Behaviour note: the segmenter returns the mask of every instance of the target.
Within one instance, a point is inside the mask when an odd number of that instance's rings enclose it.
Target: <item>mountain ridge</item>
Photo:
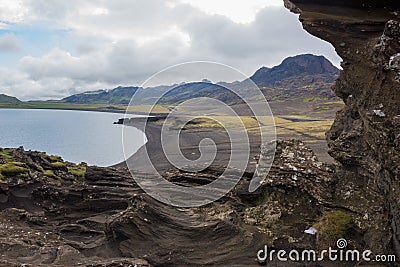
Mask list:
[[[132,86],[124,87],[120,86],[110,90],[104,90],[104,89],[93,91],[89,91],[82,93],[69,96],[62,99],[61,101],[69,103],[84,104],[115,104],[128,105],[130,100],[133,95],[138,89],[139,87]]]
[[[4,94],[0,94],[0,104],[18,104],[22,102],[18,98]]]
[[[333,65],[330,61],[323,56],[318,56],[310,54],[303,54],[286,58],[278,65],[271,68],[267,67],[261,67],[248,79],[243,81],[238,81],[230,83],[220,82],[213,84],[205,80],[197,82],[177,85],[167,85],[140,90],[140,100],[141,104],[150,104],[154,103],[156,97],[168,91],[157,103],[164,105],[174,105],[192,98],[205,97],[215,98],[229,104],[237,104],[242,102],[236,95],[225,88],[226,86],[238,88],[243,92],[250,91],[249,79],[258,86],[268,101],[283,101],[290,100],[308,101],[308,99],[337,99],[331,89],[332,86],[339,74],[340,70]],[[113,89],[102,89],[71,95],[55,101],[49,101],[68,104],[87,104],[128,105],[133,95],[141,88],[137,86],[119,86]],[[22,102],[15,98],[10,97],[0,103],[15,104]]]
[[[311,97],[332,99],[336,97],[330,89],[339,74],[339,70],[327,59],[323,56],[318,56],[310,54],[304,54],[286,58],[282,62],[282,63],[271,68],[266,67],[262,67],[255,72],[250,78],[256,85],[260,87],[267,100],[286,100],[289,98],[300,98],[303,100]],[[190,83],[176,86],[170,91],[160,100],[159,104],[177,104],[189,99],[204,96],[218,99],[229,104],[236,104],[242,102],[234,94],[221,85],[226,84],[246,90],[248,86],[247,80],[239,82],[211,84],[204,80],[200,82]],[[89,92],[73,95],[62,99],[61,101],[76,104],[119,104],[128,105],[129,101],[139,88],[134,86],[128,87],[120,87],[109,90],[103,90],[96,94]],[[153,103],[154,99],[154,91],[160,88],[147,88],[141,91],[141,100],[143,104]],[[173,86],[165,86],[161,90],[169,89]]]
[[[334,66],[330,61],[323,56],[318,56],[310,54],[304,54],[286,58],[278,65],[271,68],[263,67],[256,71],[250,78],[253,81],[259,86],[267,86],[272,87],[279,86],[279,82],[286,79],[296,77],[314,75],[318,75],[335,76],[339,74],[339,69]]]

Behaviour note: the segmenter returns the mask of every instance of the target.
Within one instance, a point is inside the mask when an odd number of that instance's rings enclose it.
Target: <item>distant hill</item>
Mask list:
[[[302,55],[287,58],[279,65],[272,68],[263,67],[257,71],[255,73],[250,79],[254,81],[258,86],[281,87],[287,79],[300,78],[300,79],[309,76],[313,76],[316,78],[330,82],[339,74],[339,69],[334,66],[329,60],[322,56],[317,56],[310,54],[306,54]]]
[[[237,95],[226,88],[218,84],[214,84],[206,80],[202,80],[204,81],[179,85],[175,87],[163,96],[160,100],[160,104],[174,104],[183,102],[190,99],[197,98],[207,97],[217,99],[225,103],[232,104],[238,104],[243,102]]]
[[[263,93],[269,101],[279,101],[300,99],[302,101],[310,101],[322,99],[332,99],[336,97],[331,90],[331,87],[338,76],[339,70],[328,60],[322,56],[317,56],[309,54],[305,54],[287,58],[279,65],[272,68],[263,67],[256,71],[250,79],[261,88]],[[176,104],[192,98],[205,97],[209,97],[218,99],[228,104],[237,104],[242,102],[235,94],[223,87],[228,84],[223,82],[217,84],[213,84],[206,80],[200,82],[150,88],[139,91],[142,104],[150,103],[155,96],[173,87],[175,88],[165,95],[158,104]],[[77,104],[118,104],[125,105],[129,104],[131,98],[139,88],[137,87],[118,87],[111,90],[100,90],[73,95],[62,99],[62,102]],[[249,91],[249,79],[241,82],[236,82],[228,85],[237,88],[243,92]]]
[[[304,102],[328,99],[336,100],[338,99],[331,89],[340,72],[329,60],[322,56],[317,56],[309,54],[305,54],[287,58],[279,65],[272,68],[268,68],[264,67],[255,72],[251,79],[262,89],[265,96],[270,101],[300,100]]]
[[[15,97],[9,96],[4,94],[0,94],[0,104],[17,104],[21,103],[21,101]]]
[[[61,101],[74,104],[115,104],[128,105],[133,94],[137,91],[138,87],[118,87],[111,90],[100,90],[87,92],[73,95],[62,99]]]

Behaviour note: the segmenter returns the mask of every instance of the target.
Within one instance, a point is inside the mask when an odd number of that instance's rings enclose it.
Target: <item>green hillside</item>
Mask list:
[[[21,103],[21,101],[15,97],[9,96],[4,94],[0,94],[0,104],[17,104]]]

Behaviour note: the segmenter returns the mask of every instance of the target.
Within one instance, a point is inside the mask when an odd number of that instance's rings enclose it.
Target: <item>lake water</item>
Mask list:
[[[23,146],[27,150],[35,150],[47,152],[49,154],[62,156],[64,160],[77,163],[85,162],[91,165],[108,166],[124,161],[124,156],[122,144],[122,131],[125,126],[112,124],[117,120],[124,117],[124,114],[97,112],[56,110],[1,109],[0,110],[0,147],[6,148]],[[147,140],[144,133],[132,127],[127,127],[124,134],[128,133],[130,137],[130,142],[125,150],[127,156],[134,154]]]

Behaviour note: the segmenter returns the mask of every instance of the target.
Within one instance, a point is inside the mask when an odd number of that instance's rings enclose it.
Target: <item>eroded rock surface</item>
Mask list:
[[[257,265],[257,251],[267,244],[275,248],[315,248],[316,237],[305,234],[304,230],[311,226],[322,216],[331,195],[332,169],[317,160],[314,154],[299,141],[279,141],[275,160],[269,180],[255,193],[248,193],[249,178],[244,178],[233,191],[219,201],[200,208],[176,208],[161,203],[146,195],[136,184],[128,171],[121,168],[103,168],[86,166],[84,174],[75,171],[81,166],[64,162],[61,158],[49,156],[43,153],[15,149],[1,150],[5,164],[15,164],[22,168],[13,173],[3,173],[0,196],[0,245],[1,264],[9,266],[22,264],[68,266],[202,266],[207,265],[228,266],[246,266]],[[166,177],[172,181],[189,186],[201,184],[217,178],[223,171],[222,167],[214,166],[198,175],[177,171],[167,172]]]
[[[330,153],[340,164],[336,169],[334,202],[338,205],[355,213],[355,223],[362,233],[363,247],[382,254],[390,252],[400,254],[399,240],[400,236],[400,208],[399,204],[400,188],[400,151],[399,142],[400,94],[399,71],[400,33],[400,5],[398,1],[328,1],[294,0],[285,2],[286,6],[294,12],[298,13],[305,29],[310,33],[331,43],[343,60],[341,74],[334,87],[335,93],[344,100],[346,107],[337,114],[337,118],[327,136]]]

